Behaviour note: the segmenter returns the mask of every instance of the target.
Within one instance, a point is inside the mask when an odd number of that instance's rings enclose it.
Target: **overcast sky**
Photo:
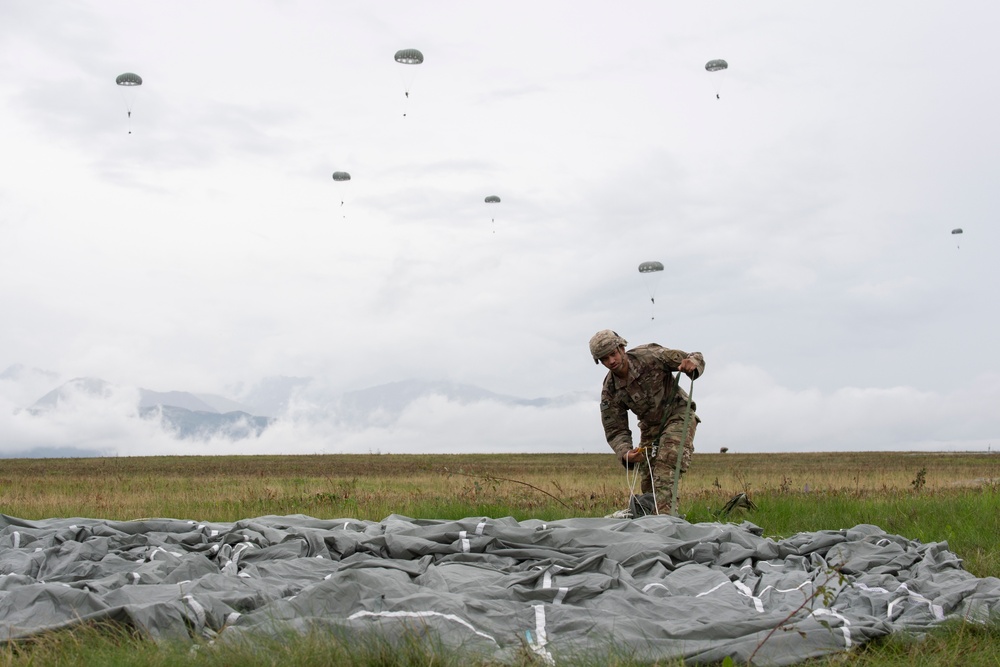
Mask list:
[[[705,354],[706,374],[695,385],[701,451],[984,449],[1000,445],[1000,350],[997,345],[997,204],[1000,92],[991,68],[1000,58],[1000,5],[986,0],[943,3],[882,2],[502,2],[109,2],[3,0],[0,11],[0,369],[15,364],[130,386],[224,394],[274,375],[313,377],[342,392],[410,378],[454,381],[526,398],[592,390],[595,404],[548,414],[429,410],[396,431],[364,435],[367,450],[392,451],[392,442],[431,452],[448,436],[469,450],[606,450],[595,405],[604,371],[590,360],[586,342],[597,329],[614,328],[633,345],[648,342]],[[8,385],[0,401],[0,450],[33,440],[22,418],[11,416],[25,398]],[[261,451],[342,451],[334,435],[257,442]],[[143,77],[130,102],[114,79],[124,71]],[[392,54],[407,47],[423,52],[423,65],[399,65]],[[652,286],[636,268],[650,259],[666,265]],[[135,441],[118,453],[182,452]],[[728,60],[726,73],[708,73],[706,61]],[[352,174],[349,182],[333,182],[334,170]]]

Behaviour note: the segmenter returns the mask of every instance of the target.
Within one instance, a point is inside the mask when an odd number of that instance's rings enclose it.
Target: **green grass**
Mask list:
[[[331,665],[355,665],[366,667],[499,667],[499,663],[445,648],[426,638],[414,636],[395,643],[376,636],[363,637],[346,636],[342,633],[316,631],[279,638],[261,638],[251,643],[219,644],[204,641],[152,643],[119,626],[97,625],[50,633],[34,641],[0,646],[0,665],[12,667],[42,666],[47,667],[170,667],[181,664],[207,667],[256,666],[324,667]],[[875,640],[855,651],[808,662],[814,667],[850,666],[855,667],[995,667],[1000,664],[1000,621],[984,625],[950,621],[922,637],[895,635]],[[622,647],[610,645],[604,653],[581,655],[558,664],[578,667],[636,667],[649,664],[637,659]],[[545,664],[525,649],[504,664],[514,667],[536,667]],[[656,663],[662,667],[683,666],[683,660]]]

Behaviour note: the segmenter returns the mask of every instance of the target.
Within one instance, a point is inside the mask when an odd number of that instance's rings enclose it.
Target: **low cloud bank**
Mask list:
[[[577,453],[610,453],[600,425],[597,390],[541,405],[490,398],[461,399],[430,389],[391,406],[374,404],[364,412],[338,412],[338,404],[297,395],[264,430],[254,428],[252,415],[236,416],[228,428],[209,432],[202,437],[181,437],[157,411],[139,410],[139,389],[107,386],[100,394],[66,391],[54,408],[42,411],[25,409],[21,389],[0,395],[0,457],[276,454],[432,454],[554,452]],[[760,368],[739,365],[718,368],[695,385],[695,398],[702,421],[696,438],[696,451],[710,453],[725,447],[731,452],[890,451],[985,451],[1000,442],[1000,423],[994,413],[1000,402],[1000,375],[984,373],[956,392],[947,393],[904,387],[844,387],[832,392],[784,387]],[[0,391],[13,389],[9,383],[0,383]]]
[[[962,388],[952,392],[930,391],[903,386],[891,387],[843,387],[831,392],[822,392],[816,389],[793,390],[781,385],[765,371],[755,367],[735,364],[718,370],[695,397],[704,422],[699,432],[700,449],[728,447],[730,451],[758,452],[815,451],[945,451],[988,450],[1000,444],[1000,423],[995,408],[1000,402],[1000,374],[987,373],[974,378]]]

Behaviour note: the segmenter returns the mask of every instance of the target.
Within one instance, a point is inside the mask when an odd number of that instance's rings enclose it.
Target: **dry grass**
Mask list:
[[[157,516],[214,521],[230,521],[267,514],[304,514],[379,520],[392,513],[424,518],[459,506],[479,511],[495,507],[514,507],[526,517],[555,507],[577,516],[600,515],[624,506],[629,496],[624,471],[609,454],[434,455],[356,455],[92,458],[84,459],[0,459],[0,505],[6,514],[28,519],[81,516],[121,520]],[[713,503],[742,491],[758,494],[835,493],[864,498],[920,491],[925,494],[961,489],[997,488],[1000,471],[1000,456],[983,453],[860,453],[778,454],[696,454],[682,485],[682,498]]]

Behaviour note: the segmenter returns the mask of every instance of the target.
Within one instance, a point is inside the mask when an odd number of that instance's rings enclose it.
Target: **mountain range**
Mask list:
[[[61,382],[28,404],[16,408],[38,419],[52,418],[67,410],[92,410],[112,405],[138,419],[157,423],[171,437],[184,440],[206,440],[219,437],[234,440],[256,437],[283,419],[327,420],[349,429],[391,425],[414,402],[431,397],[439,397],[458,405],[489,402],[510,406],[556,407],[593,399],[592,392],[577,392],[551,398],[524,398],[495,393],[477,386],[438,380],[434,381],[411,379],[340,393],[330,392],[312,378],[273,376],[247,388],[237,385],[233,397],[180,390],[161,391],[116,385],[99,378],[81,377]],[[37,386],[60,381],[57,373],[15,365],[0,372],[0,380],[19,386]],[[82,456],[81,450],[53,445],[17,456]]]

